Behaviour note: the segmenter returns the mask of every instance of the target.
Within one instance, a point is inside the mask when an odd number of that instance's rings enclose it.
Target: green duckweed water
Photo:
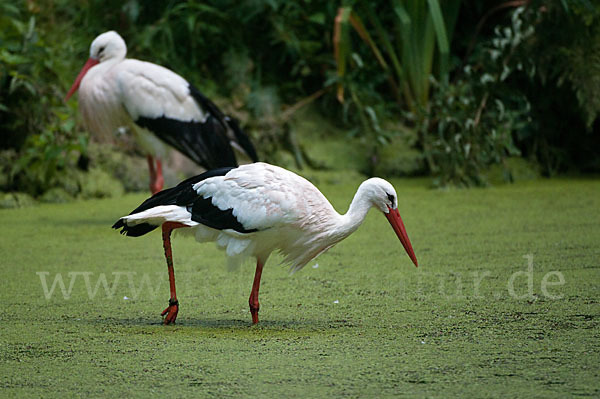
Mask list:
[[[109,226],[144,200],[144,195],[0,211],[0,246],[2,278],[0,326],[0,396],[5,397],[294,397],[600,397],[600,180],[538,181],[480,190],[431,190],[415,180],[395,180],[401,213],[421,266],[414,268],[384,217],[372,210],[360,230],[291,277],[273,256],[262,274],[260,324],[252,327],[247,302],[253,275],[252,263],[229,271],[224,256],[212,245],[175,237],[173,246],[180,310],[176,326],[162,326],[159,314],[168,302],[168,279],[158,232],[136,239],[121,236]],[[350,175],[339,179],[317,174],[312,177],[338,210],[345,211],[361,178]],[[63,278],[65,294],[55,278]]]

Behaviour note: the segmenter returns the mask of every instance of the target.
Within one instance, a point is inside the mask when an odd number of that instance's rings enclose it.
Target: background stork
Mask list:
[[[224,249],[232,261],[239,261],[248,256],[256,258],[257,264],[249,302],[253,323],[257,323],[259,307],[258,294],[263,266],[272,252],[279,249],[292,270],[298,270],[314,258],[348,236],[358,228],[371,208],[379,209],[389,221],[413,263],[417,266],[417,260],[398,210],[397,194],[392,185],[383,179],[373,178],[364,181],[358,189],[346,214],[340,215],[318,189],[304,178],[279,167],[263,163],[255,163],[233,168],[224,168],[210,171],[186,180],[175,187],[160,192],[145,201],[128,216],[122,217],[112,226],[123,234],[135,237],[143,235],[162,225],[163,241],[169,274],[171,294],[168,307],[161,315],[166,315],[165,325],[175,321],[178,310],[170,238],[172,230],[181,228],[181,232],[192,233],[199,242],[215,241],[220,248]]]
[[[124,41],[118,33],[110,31],[98,36],[91,44],[89,57],[66,96],[67,101],[79,88],[79,105],[87,130],[97,134],[110,134],[119,128],[126,127],[132,131],[137,141],[147,155],[151,178],[150,187],[152,194],[160,191],[163,186],[161,159],[167,155],[166,142],[206,169],[238,165],[234,149],[253,161],[257,161],[257,154],[249,139],[233,119],[223,114],[219,108],[183,78],[170,70],[152,63],[126,58],[127,49]]]

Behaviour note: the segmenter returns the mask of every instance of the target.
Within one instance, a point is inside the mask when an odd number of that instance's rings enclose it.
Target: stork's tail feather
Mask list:
[[[127,227],[125,223],[124,223],[122,219],[120,219],[115,223],[113,224],[112,228],[117,230],[123,228],[120,233],[122,234],[126,233],[127,229]]]
[[[234,168],[229,167],[211,170],[190,178],[180,183],[175,187],[163,190],[153,195],[147,199],[127,216],[121,218],[113,224],[112,228],[117,229],[121,229],[120,233],[132,237],[138,237],[146,234],[160,226],[163,223],[168,221],[184,223],[189,226],[196,224],[189,219],[190,213],[184,208],[194,202],[198,195],[193,188],[194,184],[209,178],[217,176],[224,176]]]
[[[158,226],[145,223],[138,224],[134,226],[129,226],[125,223],[123,219],[119,219],[112,227],[114,229],[121,229],[120,234],[132,237],[138,237],[144,235],[157,228]]]

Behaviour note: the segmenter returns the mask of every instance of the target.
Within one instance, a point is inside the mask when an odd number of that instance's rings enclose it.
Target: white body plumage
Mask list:
[[[144,151],[158,158],[164,158],[167,154],[168,146],[149,130],[134,123],[140,116],[150,118],[166,117],[184,122],[194,121],[204,123],[207,116],[190,95],[188,82],[177,74],[158,65],[133,59],[123,58],[100,63],[89,70],[82,80],[79,90],[79,106],[87,129],[105,137],[124,127],[131,131]]]

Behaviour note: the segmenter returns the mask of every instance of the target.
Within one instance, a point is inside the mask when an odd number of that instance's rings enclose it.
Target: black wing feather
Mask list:
[[[218,176],[223,176],[235,168],[229,167],[208,171],[200,175],[192,177],[180,183],[175,187],[161,191],[146,200],[139,206],[130,213],[130,215],[144,211],[158,206],[171,205],[186,206],[188,210],[192,215],[191,219],[206,226],[220,230],[225,229],[232,229],[241,233],[248,233],[258,231],[255,229],[248,230],[234,217],[232,209],[222,210],[212,204],[212,199],[199,196],[193,188],[193,185],[208,178]],[[127,226],[121,218],[112,227],[115,229],[121,229],[121,233],[128,236],[137,237],[145,234],[153,230],[159,226],[143,223],[133,226]]]
[[[135,122],[141,127],[151,131],[162,140],[187,156],[199,165],[209,170],[222,167],[231,166],[235,168],[238,164],[227,134],[228,129],[232,130],[239,144],[253,160],[257,161],[256,152],[248,137],[241,129],[234,120],[223,114],[216,105],[190,84],[189,89],[192,96],[208,115],[206,122],[182,121],[161,116],[157,118],[139,117]]]
[[[229,126],[232,130],[238,143],[244,150],[253,162],[258,162],[258,157],[256,151],[249,138],[234,119],[222,113],[222,111],[209,99],[205,96],[197,89],[193,86],[189,85],[190,93],[199,104],[219,121],[222,125]]]
[[[238,166],[234,153],[226,136],[224,135],[223,128],[215,118],[211,116],[203,123],[190,121],[186,122],[163,117],[155,118],[140,117],[136,120],[136,124],[151,131],[160,139],[184,154],[199,165],[207,169],[212,169],[227,166]]]
[[[171,205],[190,206],[198,198],[198,194],[192,189],[193,185],[208,178],[218,176],[223,176],[233,169],[233,167],[229,167],[211,170],[185,180],[180,183],[175,187],[163,190],[153,195],[132,211],[130,215],[144,211],[158,206],[167,205]],[[121,218],[111,227],[115,229],[122,229],[121,234],[135,237],[143,235],[159,227],[146,223],[139,224],[135,226],[127,226]]]
[[[218,230],[232,229],[241,233],[249,233],[257,231],[257,229],[247,229],[234,217],[232,209],[222,210],[212,204],[212,198],[210,197],[205,198],[201,197],[197,197],[192,206],[188,209],[192,215],[192,220]]]

